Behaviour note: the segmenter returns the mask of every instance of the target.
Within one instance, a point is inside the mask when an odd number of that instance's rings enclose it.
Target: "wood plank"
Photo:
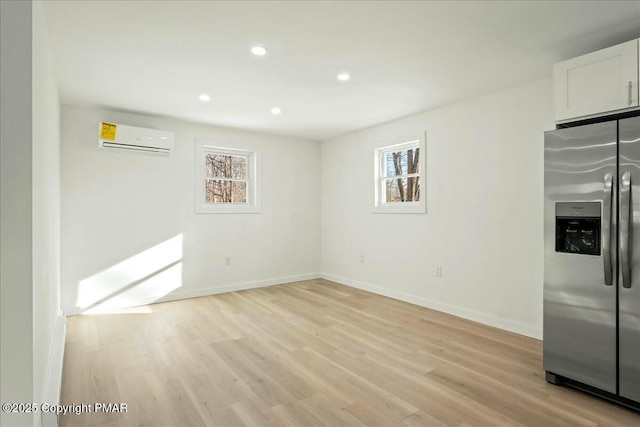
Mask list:
[[[543,379],[542,342],[431,310],[320,279],[146,306],[143,314],[132,310],[115,314],[83,315],[68,317],[61,400],[63,404],[124,402],[128,404],[128,413],[97,413],[60,416],[60,426],[276,426],[458,426],[639,426],[640,414],[572,389],[550,385]]]

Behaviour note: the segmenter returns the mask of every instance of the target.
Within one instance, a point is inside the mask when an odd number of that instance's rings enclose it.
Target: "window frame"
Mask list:
[[[195,212],[203,214],[255,213],[261,213],[260,199],[259,156],[258,151],[254,149],[233,147],[229,147],[230,144],[219,144],[203,141],[196,140],[195,159]],[[205,156],[209,154],[227,155],[239,157],[243,157],[247,159],[247,174],[246,179],[224,178],[216,178],[206,177],[205,162]],[[245,203],[206,203],[206,180],[229,181],[239,181],[246,182],[247,200]]]
[[[374,151],[374,202],[373,213],[426,213],[426,200],[427,196],[426,185],[426,134],[420,133],[390,140],[378,144]],[[386,157],[388,153],[410,149],[413,148],[418,148],[419,174],[393,175],[396,177],[408,178],[417,176],[420,189],[420,200],[408,202],[386,202],[386,181],[390,178],[386,173]]]

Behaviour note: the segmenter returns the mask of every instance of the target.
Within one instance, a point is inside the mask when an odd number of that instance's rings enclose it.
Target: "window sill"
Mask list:
[[[262,212],[259,206],[245,206],[247,205],[239,206],[224,205],[216,206],[204,205],[196,206],[195,214],[258,214]]]
[[[384,204],[377,206],[373,207],[372,213],[393,214],[426,214],[426,207],[423,203],[419,203],[403,204],[397,203],[399,204]]]

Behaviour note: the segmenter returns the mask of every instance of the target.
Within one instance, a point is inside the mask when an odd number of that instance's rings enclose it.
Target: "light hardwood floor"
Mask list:
[[[60,426],[405,426],[640,426],[639,414],[568,388],[552,386],[544,381],[540,341],[324,280],[316,280],[151,305],[148,313],[85,315],[69,317],[65,354],[61,403],[125,402],[127,413],[67,415],[60,417]]]

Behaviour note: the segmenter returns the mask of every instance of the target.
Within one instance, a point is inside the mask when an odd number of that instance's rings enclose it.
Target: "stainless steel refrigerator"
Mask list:
[[[548,381],[555,384],[566,384],[640,410],[640,116],[555,130],[545,133],[544,160],[544,296],[543,363]]]

